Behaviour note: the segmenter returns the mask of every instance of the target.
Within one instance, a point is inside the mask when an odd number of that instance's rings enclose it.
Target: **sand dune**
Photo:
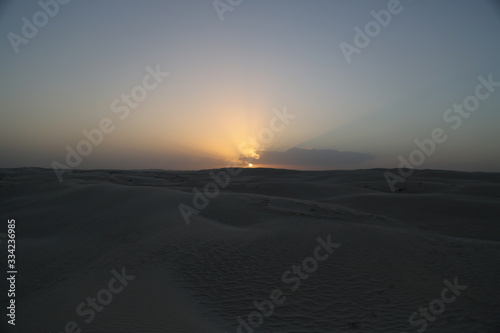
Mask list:
[[[59,183],[52,170],[36,168],[0,169],[1,220],[16,218],[18,275],[16,299],[17,307],[15,328],[2,322],[4,332],[64,332],[68,322],[74,322],[82,332],[280,332],[416,332],[425,328],[425,332],[500,332],[500,293],[497,288],[500,271],[500,173],[470,173],[430,170],[419,170],[393,193],[388,188],[381,169],[346,171],[300,171],[269,169],[246,169],[231,179],[228,185],[186,224],[179,208],[180,203],[193,207],[193,188],[202,189],[213,180],[208,170],[190,172],[153,170],[129,171],[105,170],[74,170],[65,174],[63,183]],[[76,308],[89,297],[96,297],[123,268],[133,278],[88,322],[90,315],[79,315]],[[453,282],[468,286],[435,315],[430,311],[432,321],[417,313],[413,326],[408,322],[413,313],[442,297],[445,281]],[[268,304],[274,290],[280,290],[283,302],[252,317],[258,307],[253,303]],[[319,239],[339,244],[331,254]],[[314,256],[319,245],[322,256],[329,257],[321,261]],[[302,275],[293,273],[293,265],[302,265]],[[249,323],[249,317],[262,320],[253,328]],[[3,264],[7,259],[5,248],[0,255]],[[0,301],[5,304],[5,294],[2,290]]]

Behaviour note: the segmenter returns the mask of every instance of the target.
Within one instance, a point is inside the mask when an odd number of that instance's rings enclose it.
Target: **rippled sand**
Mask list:
[[[385,182],[383,169],[306,172],[270,169],[244,169],[239,175],[231,177],[229,184],[186,224],[179,210],[179,204],[193,206],[193,187],[202,190],[212,179],[208,171],[147,171],[75,170],[65,173],[61,184],[52,170],[34,168],[0,169],[1,220],[16,218],[18,275],[16,327],[7,326],[3,318],[0,330],[8,332],[64,332],[65,325],[73,320],[83,332],[257,332],[295,333],[300,332],[416,332],[424,324],[410,325],[409,317],[436,299],[441,299],[445,279],[468,286],[432,321],[427,319],[425,332],[500,332],[500,293],[497,287],[500,274],[500,174],[419,170],[392,194]],[[88,322],[75,311],[78,305],[108,286],[113,273],[122,269],[135,278]],[[285,273],[314,255],[319,238],[340,244],[330,255],[302,278],[292,272],[284,278]],[[283,304],[273,304],[272,314],[257,316],[255,303],[269,300],[274,290],[282,291]],[[263,320],[252,328],[237,327],[249,317]],[[5,248],[0,255],[1,263],[6,262]],[[4,304],[6,294],[2,290],[0,300]]]

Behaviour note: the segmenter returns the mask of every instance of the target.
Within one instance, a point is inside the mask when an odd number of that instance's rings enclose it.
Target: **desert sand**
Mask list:
[[[65,173],[60,183],[52,170],[37,168],[0,169],[1,232],[5,234],[7,219],[16,220],[16,257],[18,273],[16,284],[16,326],[8,325],[3,314],[0,332],[33,332],[142,333],[165,332],[193,333],[256,332],[295,333],[302,332],[500,332],[500,292],[498,288],[500,268],[500,174],[426,170],[418,170],[392,193],[385,182],[383,169],[344,171],[302,171],[249,168],[230,178],[229,183],[200,210],[193,206],[194,188],[202,190],[220,170],[184,171],[143,170],[133,171],[103,170],[74,170]],[[181,203],[198,210],[186,222],[179,209]],[[3,272],[8,255],[4,240],[0,257]],[[86,304],[88,298],[101,299],[96,311]],[[7,285],[3,280],[0,301],[4,310]],[[418,309],[431,307],[426,318]],[[129,277],[121,281],[115,277],[124,272]],[[300,273],[293,273],[293,265],[299,265]],[[325,242],[335,243],[334,247],[323,246]]]

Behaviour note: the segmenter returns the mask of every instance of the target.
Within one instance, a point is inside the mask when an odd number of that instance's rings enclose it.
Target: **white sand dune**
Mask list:
[[[425,332],[500,332],[500,293],[498,286],[500,271],[500,174],[419,170],[403,184],[397,192],[391,193],[384,179],[384,169],[310,172],[269,169],[244,169],[186,225],[178,207],[181,202],[192,206],[193,188],[203,189],[212,179],[207,171],[146,171],[74,170],[65,174],[60,184],[52,170],[35,168],[0,169],[1,220],[16,218],[18,276],[16,290],[17,311],[15,328],[2,321],[1,332],[64,332],[65,324],[74,320],[83,332],[208,332],[238,332],[238,317],[247,318],[256,308],[252,302],[267,300],[274,289],[283,290],[286,301],[252,331],[281,333],[312,332],[416,332],[424,326],[410,326],[408,317],[441,296],[445,278],[468,287],[432,321],[428,319]],[[75,311],[78,305],[108,286],[113,270],[123,269],[134,277],[89,324]],[[328,234],[339,247],[292,291],[293,283],[283,283],[282,274],[312,255],[320,237],[327,240]],[[6,285],[2,285],[0,300],[4,305]],[[1,263],[8,259],[2,242]]]

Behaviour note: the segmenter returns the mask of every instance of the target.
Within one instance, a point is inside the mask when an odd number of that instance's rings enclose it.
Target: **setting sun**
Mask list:
[[[253,164],[251,163],[248,164],[249,167],[253,167]]]

